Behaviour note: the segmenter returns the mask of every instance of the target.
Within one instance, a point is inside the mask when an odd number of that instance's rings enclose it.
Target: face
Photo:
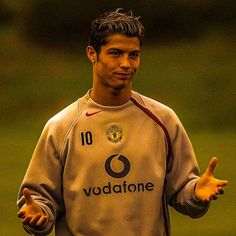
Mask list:
[[[96,52],[92,47],[87,47],[87,54],[90,60],[94,62],[93,71],[94,81],[94,86],[99,86],[105,88],[111,88],[115,90],[122,89],[126,87],[130,87],[131,82],[136,72],[139,67],[140,61],[140,43],[138,37],[128,37],[124,35],[120,34],[114,34],[107,37],[107,44],[101,46],[101,50],[98,56]]]

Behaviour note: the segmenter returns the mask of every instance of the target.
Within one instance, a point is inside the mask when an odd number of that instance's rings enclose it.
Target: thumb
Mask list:
[[[23,191],[24,196],[26,201],[26,204],[29,205],[33,203],[33,200],[31,196],[30,190],[28,188],[24,188]]]
[[[213,172],[217,164],[217,158],[216,157],[212,157],[212,159],[210,161],[206,172],[207,172],[208,175],[213,175]]]

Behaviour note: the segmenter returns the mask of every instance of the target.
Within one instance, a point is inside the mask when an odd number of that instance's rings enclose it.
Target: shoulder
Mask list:
[[[77,100],[71,104],[66,107],[55,115],[50,119],[48,121],[46,125],[47,126],[54,127],[57,129],[61,129],[66,130],[73,125],[77,121],[80,114],[89,101],[89,97],[88,92],[83,96],[81,97]]]
[[[82,111],[86,106],[89,97],[87,92],[87,94],[80,98],[76,101],[66,107],[55,115],[50,119],[48,121],[45,126],[41,135],[41,139],[44,140],[51,142],[57,151],[60,157],[61,155],[62,157],[62,153],[65,147],[66,141],[69,135],[77,125],[80,115]]]
[[[71,104],[62,110],[50,119],[49,119],[44,128],[42,132],[40,137],[39,142],[40,143],[44,145],[51,145],[55,150],[58,156],[60,157],[63,149],[66,138],[69,132],[73,127],[75,124],[77,120],[78,114],[78,101],[76,101]]]
[[[136,105],[146,113],[152,119],[160,126],[161,126],[164,131],[170,138],[173,141],[178,134],[181,133],[186,133],[185,129],[182,124],[180,120],[174,111],[169,107],[151,98],[145,96],[135,92],[133,94],[133,98],[135,99],[136,103]]]
[[[179,122],[179,120],[174,110],[158,101],[146,96],[140,94],[136,92],[133,92],[133,96],[135,100],[136,100],[138,104],[148,110],[160,120],[163,124],[167,124],[170,122]]]
[[[68,129],[68,128],[74,121],[78,115],[79,111],[78,110],[78,101],[73,102],[73,103],[66,107],[51,118],[48,121],[46,125],[46,126],[50,126],[51,128],[55,127],[53,128],[59,129],[57,128],[64,129]]]
[[[54,124],[57,125],[63,124],[65,125],[70,123],[77,117],[78,113],[78,100],[74,102],[66,107],[51,118],[49,119],[48,123]]]

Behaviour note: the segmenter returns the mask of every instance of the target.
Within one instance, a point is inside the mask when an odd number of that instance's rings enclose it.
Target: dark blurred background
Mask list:
[[[40,133],[44,125],[49,118],[84,94],[92,85],[92,73],[91,66],[85,55],[90,23],[96,17],[106,11],[118,8],[122,8],[133,11],[134,15],[140,16],[145,28],[145,39],[141,56],[141,67],[134,81],[133,88],[143,94],[153,98],[173,108],[179,116],[187,130],[194,145],[200,166],[204,169],[211,155],[217,155],[221,158],[217,174],[226,178],[233,182],[236,177],[234,169],[235,160],[236,96],[236,1],[230,0],[171,0],[161,1],[151,0],[127,1],[90,0],[84,1],[66,0],[0,0],[0,104],[1,190],[0,202],[1,212],[5,212],[5,218],[1,220],[0,235],[25,235],[18,221],[15,217],[16,208],[15,204],[18,188],[23,177]],[[229,185],[227,194],[224,199],[218,201],[208,215],[197,222],[191,221],[171,212],[173,220],[173,235],[234,235],[236,231],[233,221],[236,217],[235,191]],[[183,229],[177,226],[183,223],[187,226]]]
[[[151,41],[156,40],[165,42],[183,39],[195,39],[199,37],[207,30],[212,27],[223,28],[230,31],[235,24],[236,1],[230,0],[221,1],[217,0],[207,0],[203,1],[191,0],[193,1],[181,0],[176,1],[172,0],[161,1],[151,0],[147,1],[142,0],[136,1],[129,1],[123,0],[117,1],[99,0],[101,1],[91,0],[85,2],[70,0],[65,1],[55,0],[23,0],[19,2],[15,1],[2,1],[0,17],[2,25],[8,23],[12,24],[16,23],[23,30],[26,37],[41,44],[53,46],[72,47],[77,46],[79,42],[84,42],[87,38],[89,30],[88,25],[95,17],[104,12],[112,9],[121,8],[128,10],[132,9],[135,14],[140,15],[143,22],[146,28],[146,39]]]
[[[235,66],[236,4],[234,0],[176,1],[125,1],[91,0],[85,1],[33,0],[11,1],[1,0],[0,5],[0,35],[1,44],[0,49],[1,75],[1,107],[8,118],[13,109],[17,112],[14,108],[15,102],[24,109],[35,103],[41,103],[33,105],[41,106],[43,100],[48,96],[47,103],[53,103],[71,95],[72,99],[78,96],[78,90],[89,86],[91,81],[82,86],[78,84],[81,78],[72,78],[65,74],[68,79],[63,79],[58,83],[58,74],[64,69],[76,74],[78,72],[67,67],[62,60],[67,58],[75,64],[81,59],[81,63],[86,65],[85,53],[90,23],[92,19],[105,11],[122,7],[127,10],[132,9],[135,15],[140,16],[146,30],[146,35],[143,53],[143,65],[134,88],[146,92],[150,92],[155,98],[160,99],[183,110],[187,110],[187,117],[192,116],[186,120],[191,128],[202,126],[215,128],[221,126],[228,127],[235,126],[235,96],[230,93],[235,92]],[[55,70],[50,79],[42,82],[42,76],[38,75],[44,70],[46,73]],[[43,88],[42,94],[36,97],[30,97],[43,84],[49,89]],[[17,92],[23,88],[25,93],[33,93],[23,99]],[[59,86],[53,88],[61,95],[50,89],[54,84]],[[62,90],[65,82],[67,90],[65,94]],[[196,105],[200,107],[201,111],[196,111]],[[74,81],[78,86],[70,86]],[[87,70],[78,67],[77,71]],[[49,52],[55,51],[45,58]],[[86,73],[84,77],[92,77]],[[61,55],[55,56],[58,52]],[[2,92],[3,88],[7,92]]]

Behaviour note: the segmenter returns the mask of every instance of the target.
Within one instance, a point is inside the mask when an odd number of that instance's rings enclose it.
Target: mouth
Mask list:
[[[128,79],[132,77],[133,75],[133,73],[118,72],[117,72],[116,71],[115,75],[120,78],[122,79],[123,78],[124,79]]]

